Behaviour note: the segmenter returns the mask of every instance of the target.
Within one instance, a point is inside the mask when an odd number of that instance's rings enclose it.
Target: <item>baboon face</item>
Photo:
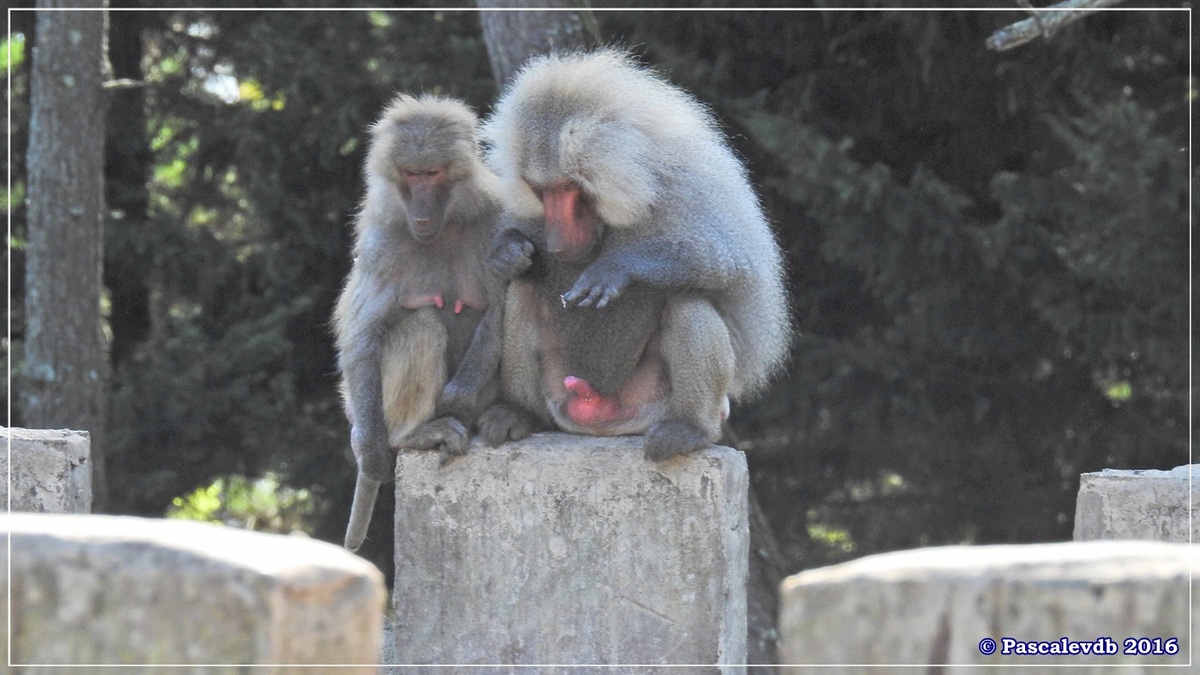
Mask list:
[[[547,252],[561,262],[584,263],[600,253],[608,229],[644,227],[659,193],[662,182],[648,156],[646,136],[637,126],[594,110],[584,102],[554,100],[551,112],[540,110],[542,102],[536,102],[529,113],[537,122],[515,132],[516,140],[500,138],[492,150],[499,161],[514,157],[519,180],[510,183],[509,200],[513,211],[525,217],[540,217],[544,224]]]
[[[442,233],[448,216],[453,219],[454,203],[460,186],[479,171],[478,146],[475,138],[476,120],[474,113],[460,103],[434,97],[415,98],[400,95],[387,109],[372,129],[372,140],[367,162],[368,173],[395,188],[395,192],[385,188],[381,194],[398,195],[403,203],[407,230],[416,241],[426,243],[436,240]]]
[[[578,184],[566,178],[544,186],[530,186],[542,202],[545,223],[547,251],[562,262],[578,262],[586,259],[597,250],[601,238],[602,228],[589,198]]]
[[[446,167],[412,169],[406,168],[399,171],[399,190],[407,208],[407,225],[410,233],[418,242],[429,242],[434,240],[441,234],[444,224],[450,184]]]

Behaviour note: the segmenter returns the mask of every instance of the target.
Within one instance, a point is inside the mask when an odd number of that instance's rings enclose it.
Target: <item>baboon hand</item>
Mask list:
[[[509,229],[497,235],[491,244],[487,261],[492,272],[504,280],[510,280],[519,276],[527,270],[532,264],[532,258],[535,248],[533,242],[519,230]]]
[[[354,454],[357,459],[360,473],[380,483],[391,483],[394,479],[394,456],[388,444],[385,431],[380,427],[365,425],[354,425],[351,432],[351,443]]]
[[[631,275],[624,267],[598,260],[583,271],[572,288],[562,296],[564,306],[591,307],[601,309],[620,296],[631,282]]]
[[[440,463],[445,464],[453,458],[466,454],[470,439],[470,433],[463,424],[453,417],[440,417],[423,424],[409,434],[402,444],[403,449],[424,450],[438,450]]]
[[[479,422],[479,431],[485,443],[491,447],[495,447],[510,440],[514,441],[523,439],[531,435],[537,426],[537,422],[530,413],[516,407],[503,404],[497,404],[482,413]]]

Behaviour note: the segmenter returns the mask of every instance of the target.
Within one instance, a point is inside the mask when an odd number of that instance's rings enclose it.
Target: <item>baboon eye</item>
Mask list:
[[[402,173],[405,178],[437,178],[445,173],[445,168],[438,168],[436,169],[415,170],[403,169]]]

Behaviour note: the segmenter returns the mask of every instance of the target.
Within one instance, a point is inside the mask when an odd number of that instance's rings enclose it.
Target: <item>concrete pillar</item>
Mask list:
[[[90,446],[89,434],[85,431],[29,429],[0,427],[0,511],[7,511],[10,498],[13,512],[75,513],[90,513],[92,501]],[[11,458],[9,452],[9,439],[11,439]],[[11,470],[11,486],[9,480]]]
[[[994,546],[933,547],[871,556],[843,564],[801,572],[782,583],[781,656],[786,672],[808,673],[800,664],[857,664],[838,673],[879,673],[867,665],[985,665],[1018,665],[1041,670],[1064,664],[1081,665],[1070,673],[1111,673],[1115,664],[1135,668],[1119,672],[1182,672],[1165,664],[1189,664],[1191,648],[1200,638],[1200,621],[1189,634],[1189,605],[1200,604],[1200,584],[1190,586],[1190,573],[1200,562],[1200,552],[1181,544],[1124,541]],[[1082,653],[1098,646],[1103,655]]]
[[[395,657],[400,664],[697,664],[696,672],[738,672],[746,659],[747,507],[748,475],[743,454],[720,446],[659,465],[642,459],[640,438],[601,438],[539,433],[532,438],[493,449],[476,446],[463,458],[439,467],[437,453],[401,453],[397,466],[396,507]]]
[[[268,535],[197,522],[89,515],[5,514],[2,536],[11,539],[11,561],[7,541],[0,542],[0,569],[11,563],[11,577],[0,578],[0,594],[12,607],[12,631],[0,631],[0,654],[6,654],[10,635],[12,663],[38,673],[80,673],[67,665],[124,665],[122,672],[202,673],[206,675],[249,672],[239,664],[270,664],[254,673],[312,673],[298,664],[333,664],[320,672],[374,673],[386,594],[381,573],[374,566],[336,546],[299,536]],[[182,664],[192,667],[132,669],[136,664]]]
[[[1191,477],[1193,467],[1200,475],[1200,465],[1184,465],[1169,471],[1155,470],[1107,470],[1082,474],[1076,507],[1074,537],[1076,541],[1103,539],[1142,539],[1175,542],[1200,542],[1200,514],[1196,510],[1200,502],[1190,499]]]

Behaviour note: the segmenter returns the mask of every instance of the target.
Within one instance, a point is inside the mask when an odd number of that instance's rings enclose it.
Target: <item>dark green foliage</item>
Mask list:
[[[888,549],[942,543],[1069,539],[1079,472],[1107,467],[1167,468],[1187,462],[1188,330],[1188,143],[1187,13],[1123,12],[1098,15],[1002,55],[983,48],[989,33],[1024,13],[824,11],[798,13],[600,12],[600,34],[628,45],[712,105],[748,165],[787,252],[798,332],[790,369],[765,396],[734,411],[733,424],[749,453],[755,487],[787,554],[789,570]],[[113,214],[106,243],[115,351],[110,446],[113,509],[161,515],[172,500],[225,474],[276,471],[286,483],[317,495],[316,536],[339,540],[353,482],[328,325],[331,307],[349,266],[350,224],[361,192],[365,129],[396,90],[443,92],[463,97],[484,113],[495,94],[476,15],[469,12],[207,12],[112,14],[112,22],[141,21],[150,181],[146,213]],[[112,171],[110,187],[136,196],[138,179]],[[13,149],[23,148],[24,121],[15,114]],[[372,539],[382,546],[390,523],[378,517]],[[209,90],[225,75],[239,94]],[[388,550],[367,553],[386,569]]]

